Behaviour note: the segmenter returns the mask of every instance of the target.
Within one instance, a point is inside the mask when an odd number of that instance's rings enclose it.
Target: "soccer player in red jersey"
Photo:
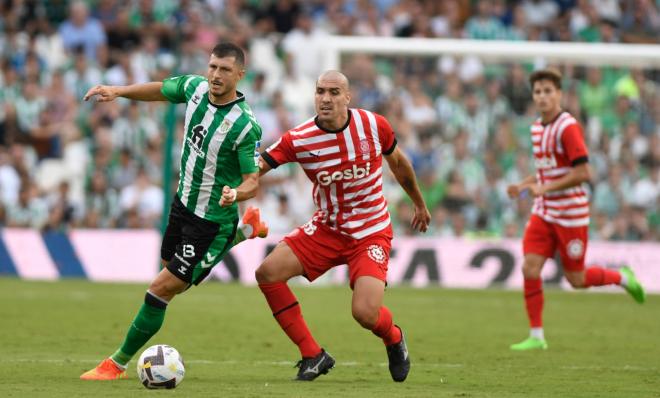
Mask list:
[[[304,320],[297,300],[286,283],[290,278],[301,275],[312,281],[337,265],[348,264],[352,290],[352,315],[357,322],[383,340],[389,360],[389,370],[394,381],[401,382],[407,377],[410,365],[405,339],[400,327],[394,324],[390,310],[383,303],[392,233],[389,213],[382,189],[382,155],[384,155],[394,176],[414,203],[413,228],[424,233],[430,221],[430,214],[420,192],[412,166],[403,153],[396,145],[395,135],[388,121],[382,116],[363,109],[348,108],[350,98],[349,82],[341,72],[328,71],[320,75],[316,83],[315,106],[316,116],[287,132],[261,155],[261,174],[288,162],[298,162],[314,185],[313,198],[317,209],[311,220],[286,236],[266,258],[256,272],[256,278],[277,322],[300,351],[302,359],[298,364],[297,380],[310,381],[327,372],[334,366],[335,361],[313,338]]]
[[[613,270],[598,266],[593,266],[585,269],[584,258],[588,243],[589,202],[582,184],[589,181],[591,176],[588,160],[588,153],[581,126],[571,114],[561,109],[561,75],[553,69],[535,71],[530,77],[534,104],[541,116],[531,127],[531,135],[536,174],[529,176],[519,183],[508,187],[508,195],[513,199],[518,198],[525,190],[535,199],[531,216],[524,233],[523,242],[524,262],[523,266],[525,303],[530,325],[530,336],[522,342],[510,346],[512,350],[520,351],[536,349],[547,349],[542,323],[543,297],[541,271],[546,259],[554,256],[555,250],[559,252],[565,276],[574,288],[608,285],[621,285],[639,304],[645,301],[644,290],[629,267]]]

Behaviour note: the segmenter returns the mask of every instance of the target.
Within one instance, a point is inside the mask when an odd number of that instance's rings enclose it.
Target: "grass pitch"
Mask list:
[[[350,290],[346,287],[294,288],[311,329],[318,341],[337,359],[337,367],[311,384],[293,382],[298,351],[281,332],[257,288],[211,283],[194,288],[172,302],[162,329],[148,344],[165,343],[177,347],[186,362],[186,378],[175,390],[148,391],[138,382],[134,361],[129,364],[129,379],[110,382],[84,382],[77,377],[114,351],[121,342],[126,329],[144,298],[145,285],[93,284],[85,281],[29,282],[0,278],[0,397],[130,397],[155,394],[167,396],[298,397],[306,396],[389,397],[660,397],[660,298],[652,295],[642,307],[623,294],[546,291],[546,337],[551,348],[545,352],[510,353],[508,345],[527,336],[526,318],[520,292],[390,288],[385,301],[406,333],[413,366],[407,381],[401,384],[390,381],[383,344],[353,321],[350,314]]]

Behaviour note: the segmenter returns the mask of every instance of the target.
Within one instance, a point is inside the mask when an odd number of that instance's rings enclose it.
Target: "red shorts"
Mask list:
[[[290,247],[303,266],[306,278],[311,282],[335,266],[344,264],[348,265],[351,289],[359,276],[371,276],[386,282],[388,263],[391,246],[392,233],[391,226],[381,231],[360,239],[355,239],[337,232],[324,225],[312,221],[301,226],[285,237],[283,241]]]
[[[555,251],[559,250],[563,268],[567,271],[580,271],[584,270],[584,259],[587,247],[588,239],[588,226],[572,227],[566,227],[553,223],[548,222],[537,215],[532,214],[524,232],[523,243],[523,254],[537,254],[549,258],[554,257]]]

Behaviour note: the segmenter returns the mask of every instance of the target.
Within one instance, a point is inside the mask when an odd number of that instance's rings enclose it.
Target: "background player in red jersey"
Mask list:
[[[565,276],[572,286],[576,288],[616,284],[622,286],[639,303],[645,302],[645,294],[630,268],[624,267],[617,271],[596,266],[585,269],[584,258],[587,246],[589,218],[589,201],[582,185],[590,180],[591,174],[588,162],[588,154],[580,124],[568,113],[561,110],[561,75],[550,69],[534,72],[530,77],[534,103],[541,116],[531,127],[536,175],[527,176],[521,183],[507,187],[510,198],[518,198],[525,190],[535,198],[532,214],[526,227],[523,239],[524,262],[523,266],[525,303],[531,329],[528,339],[509,347],[513,350],[547,349],[542,323],[543,297],[541,271],[546,259],[554,256],[555,250],[559,252]]]
[[[392,233],[387,204],[382,192],[382,155],[384,155],[395,177],[414,203],[415,212],[412,222],[413,228],[425,233],[430,221],[430,214],[422,197],[411,164],[397,146],[392,128],[383,116],[361,109],[349,109],[350,96],[348,79],[338,71],[327,71],[319,77],[316,84],[315,105],[317,116],[289,131],[261,155],[261,174],[284,163],[297,161],[314,184],[313,198],[317,208],[312,220],[292,232],[268,255],[256,272],[256,279],[278,323],[293,342],[299,347],[302,357],[296,379],[310,381],[334,367],[335,360],[316,343],[306,325],[296,298],[286,283],[290,278],[301,275],[312,281],[336,265],[348,264],[352,291],[352,314],[356,321],[382,339],[386,346],[391,377],[401,383],[407,376],[410,366],[406,344],[401,329],[393,323],[391,312],[383,304],[383,300]]]

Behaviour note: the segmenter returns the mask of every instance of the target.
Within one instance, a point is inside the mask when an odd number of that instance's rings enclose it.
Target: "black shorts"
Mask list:
[[[183,205],[179,198],[175,195],[170,211],[167,228],[163,237],[161,248],[161,258],[168,263],[167,269],[179,278],[185,282],[197,285],[209,274],[212,268],[220,262],[229,249],[233,246],[238,220],[238,213],[233,221],[223,224],[219,224],[202,218],[194,214]]]

